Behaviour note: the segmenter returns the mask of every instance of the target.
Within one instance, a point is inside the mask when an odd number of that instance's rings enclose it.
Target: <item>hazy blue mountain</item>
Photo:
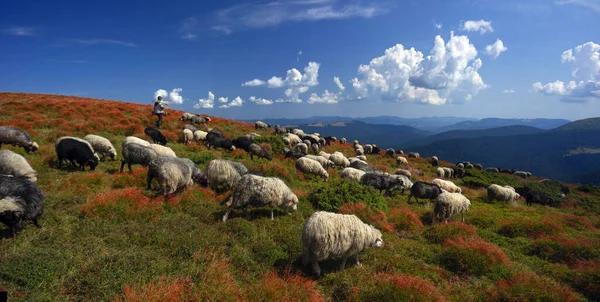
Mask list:
[[[487,129],[479,130],[455,130],[444,132],[429,136],[425,138],[410,142],[406,145],[409,147],[423,146],[434,142],[439,141],[457,138],[470,138],[485,137],[504,136],[519,135],[544,133],[546,130],[528,126],[514,125],[516,126],[510,126]]]
[[[491,118],[480,119],[482,120],[470,121],[464,121],[451,125],[440,128],[438,132],[444,132],[454,130],[477,130],[494,128],[517,125],[533,127],[547,130],[557,128],[570,122],[569,120],[561,119],[546,119],[542,118],[530,119],[513,119]]]

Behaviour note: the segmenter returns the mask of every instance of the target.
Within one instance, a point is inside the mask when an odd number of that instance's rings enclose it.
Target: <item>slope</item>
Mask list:
[[[542,118],[530,119],[513,119],[491,118],[486,118],[475,121],[467,121],[461,122],[445,127],[439,129],[439,132],[442,132],[454,130],[470,130],[485,129],[517,125],[533,127],[547,130],[556,128],[571,122],[563,119],[546,119]]]
[[[505,136],[518,135],[537,134],[545,132],[545,130],[528,126],[514,125],[516,126],[510,126],[478,130],[453,130],[429,136],[423,139],[412,141],[407,143],[405,148],[415,148],[419,146],[423,146],[438,141],[459,138],[471,138],[486,137]]]

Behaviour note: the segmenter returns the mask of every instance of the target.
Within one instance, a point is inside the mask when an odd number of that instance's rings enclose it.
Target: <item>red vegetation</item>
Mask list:
[[[546,278],[542,278],[531,272],[526,271],[516,275],[506,280],[501,280],[496,283],[496,289],[490,293],[490,297],[499,301],[580,301],[576,295],[567,287],[556,283]]]
[[[175,279],[168,282],[164,276],[155,281],[153,281],[143,285],[132,286],[126,285],[123,288],[123,296],[114,297],[116,301],[137,302],[167,302],[188,301],[192,297],[193,285],[188,277],[180,279]]]
[[[158,200],[152,200],[146,196],[140,188],[127,188],[125,189],[115,190],[104,193],[97,194],[94,198],[88,200],[80,209],[88,216],[114,217],[117,216],[140,216],[155,220],[157,214],[162,211],[162,203]]]
[[[248,301],[326,301],[318,289],[316,283],[302,276],[285,272],[281,277],[275,272],[271,271],[264,276],[255,286],[250,286],[246,297]]]
[[[354,301],[446,301],[435,286],[428,281],[419,277],[382,273],[374,276],[365,282],[372,284],[361,284],[361,288],[354,288],[354,296],[349,300]]]
[[[501,267],[510,265],[510,262],[503,251],[495,245],[487,242],[480,238],[476,237],[465,238],[461,237],[457,239],[449,239],[443,244],[442,257],[442,263],[451,271],[459,273],[464,273],[474,275],[480,275],[492,272]]]
[[[405,206],[401,208],[391,208],[388,212],[387,218],[388,222],[393,223],[398,231],[413,231],[421,229],[423,225],[417,214],[410,210],[408,207]]]
[[[554,235],[550,236],[543,236],[534,242],[530,253],[539,257],[553,262],[574,265],[581,260],[588,260],[600,258],[600,250],[597,248],[600,244],[597,239],[584,237],[568,238],[562,235]]]
[[[518,219],[503,220],[499,222],[500,226],[498,233],[505,236],[513,238],[516,237],[523,237],[538,238],[542,236],[555,234],[562,231],[562,227],[555,221],[550,219],[530,219],[516,218]]]
[[[364,203],[358,203],[354,204],[350,203],[347,203],[339,208],[339,213],[344,214],[354,214],[364,222],[370,224],[379,229],[383,229],[389,232],[393,232],[395,228],[393,224],[388,222],[385,213],[379,210],[374,210],[369,207]]]
[[[442,243],[448,239],[452,240],[456,240],[460,238],[477,238],[478,236],[475,227],[461,222],[451,222],[447,224],[436,224],[427,230],[423,235],[430,243]]]

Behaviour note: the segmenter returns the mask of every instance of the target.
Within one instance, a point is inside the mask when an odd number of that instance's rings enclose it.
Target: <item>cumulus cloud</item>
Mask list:
[[[267,87],[272,88],[279,88],[284,86],[284,80],[283,82],[282,78],[273,76],[272,78],[267,81]]]
[[[463,23],[460,27],[460,29],[464,31],[475,32],[480,32],[480,34],[484,34],[488,32],[493,32],[492,22],[481,19],[481,20],[476,21],[470,20]]]
[[[515,93],[515,90],[509,89],[507,90],[503,90],[503,93],[509,94],[510,93]]]
[[[334,76],[333,80],[338,87],[341,91],[344,91],[345,89],[344,85],[342,84],[339,78],[340,77]]]
[[[210,109],[214,107],[214,103],[215,97],[213,93],[209,91],[208,93],[208,97],[205,99],[199,99],[197,104],[194,104],[193,108],[198,109],[202,108],[206,109]]]
[[[219,99],[218,97],[218,102],[221,103],[226,103],[228,102],[228,98],[226,97],[220,97]]]
[[[262,98],[258,98],[254,96],[251,96],[248,100],[253,103],[257,104],[258,105],[272,105],[273,103],[273,101],[266,99]]]
[[[371,60],[368,65],[360,65],[358,69],[359,76],[351,80],[354,91],[352,98],[359,99],[370,97],[380,97],[381,99],[405,102],[415,102],[429,104],[444,104],[448,102],[459,102],[470,99],[480,91],[488,87],[477,71],[482,67],[482,62],[477,56],[477,51],[466,36],[455,36],[452,31],[450,38],[446,43],[440,35],[435,37],[433,47],[428,57],[413,48],[407,49],[400,43],[386,50],[384,55]]]
[[[9,27],[11,28],[6,28],[2,30],[3,33],[8,35],[19,36],[34,36],[35,32],[33,27]]]
[[[154,100],[156,100],[158,96],[162,97],[163,101],[170,103],[178,104],[182,104],[183,102],[183,98],[181,94],[182,90],[182,88],[176,88],[169,92],[165,91],[167,90],[161,89],[157,90],[154,94]]]
[[[243,103],[243,100],[238,96],[230,102],[230,103],[219,106],[219,108],[226,108],[237,107],[241,107]]]
[[[336,104],[341,96],[341,93],[331,93],[327,90],[325,90],[325,92],[321,95],[320,96],[313,92],[307,101],[308,104],[315,104],[319,103],[324,104]]]
[[[242,86],[260,86],[265,85],[265,82],[261,80],[258,79],[254,79],[243,83]]]
[[[496,58],[503,52],[507,51],[507,47],[504,46],[503,42],[499,39],[497,39],[495,43],[490,45],[486,45],[486,53],[495,59]]]
[[[571,76],[581,79],[578,81],[570,81],[567,83],[559,80],[545,84],[538,82],[534,83],[532,87],[534,91],[545,95],[554,96],[560,96],[562,102],[585,102],[600,99],[600,45],[593,42],[587,42],[572,49],[566,50],[561,56],[561,62],[571,65],[572,71]]]

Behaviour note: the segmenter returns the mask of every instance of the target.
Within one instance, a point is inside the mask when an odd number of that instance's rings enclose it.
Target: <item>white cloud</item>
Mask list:
[[[488,32],[493,32],[492,23],[491,21],[486,21],[482,19],[478,21],[476,21],[470,20],[463,23],[460,27],[460,29],[464,31],[475,32],[479,31],[481,33],[479,34],[484,34]]]
[[[181,36],[183,37],[180,38],[188,40],[193,41],[197,39],[197,35],[196,34],[188,33]]]
[[[436,23],[435,26],[438,30],[442,29],[443,25],[444,24],[439,23]]]
[[[1,30],[3,33],[8,35],[19,36],[33,36],[35,35],[34,28],[30,27],[12,27]]]
[[[515,90],[509,89],[507,90],[503,90],[503,93],[507,94],[511,93],[515,93]]]
[[[265,82],[261,80],[257,79],[252,79],[254,80],[248,81],[243,83],[242,86],[260,86],[265,85]]]
[[[79,39],[74,39],[73,42],[84,46],[100,45],[104,44],[131,47],[136,47],[138,46],[134,43],[122,41],[109,39],[85,39],[87,40]]]
[[[210,109],[214,107],[214,101],[215,97],[213,93],[209,91],[208,93],[208,97],[205,99],[199,99],[197,104],[194,105],[193,108],[198,109],[202,108],[206,109]]]
[[[486,45],[486,53],[495,59],[496,58],[503,52],[507,51],[507,47],[504,46],[503,42],[499,39],[497,39],[495,43],[490,45]]]
[[[559,1],[555,1],[555,3],[560,5],[573,4],[582,6],[586,8],[589,8],[596,11],[596,12],[600,12],[600,1],[596,0],[561,0]]]
[[[333,80],[338,87],[341,91],[344,91],[345,89],[344,85],[342,84],[339,78],[340,77],[334,76]]]
[[[554,96],[560,96],[562,102],[586,102],[600,99],[600,45],[592,42],[588,42],[566,51],[561,56],[561,62],[570,64],[572,68],[572,76],[581,80],[577,82],[576,81],[564,82],[559,80],[545,84],[537,82],[532,85],[534,91],[545,95]]]
[[[226,97],[220,97],[219,99],[218,97],[218,102],[221,103],[226,103],[228,102],[228,98]]]
[[[302,103],[303,101],[301,99],[297,98],[290,98],[284,99],[280,98],[275,101],[277,103]]]
[[[273,76],[275,77],[273,77],[267,81],[267,87],[272,88],[279,88],[284,86],[284,82],[283,82],[282,78]]]
[[[327,104],[336,104],[341,95],[341,93],[331,93],[327,90],[325,90],[325,92],[320,96],[313,92],[307,101],[308,104],[314,104],[318,103]]]
[[[319,84],[318,79],[320,64],[316,62],[309,62],[307,66],[304,69],[304,73],[294,68],[287,71],[285,79],[274,76],[265,82],[268,88],[286,88],[284,92],[288,100],[280,99],[275,102],[282,102],[286,101],[296,103],[302,102],[299,95],[307,92],[310,87],[316,86]],[[256,86],[254,85],[245,85],[252,83],[265,83],[263,80],[255,79],[242,84],[242,86]]]
[[[370,97],[379,97],[385,100],[392,100],[404,102],[415,102],[433,104],[443,104],[447,102],[459,102],[470,99],[480,91],[488,87],[483,81],[478,71],[482,66],[482,61],[477,56],[477,51],[466,36],[456,36],[452,32],[450,38],[446,43],[439,34],[434,41],[434,46],[427,57],[413,48],[407,49],[400,43],[386,50],[383,56],[372,59],[368,65],[361,65],[358,69],[359,77],[353,79],[352,84],[354,91],[352,98],[359,99]]]
[[[234,99],[228,104],[225,104],[218,107],[220,108],[226,108],[237,107],[241,107],[243,103],[243,100],[239,96]]]
[[[272,105],[273,103],[273,101],[266,99],[261,98],[257,98],[253,96],[251,96],[248,100],[258,105]]]
[[[183,102],[183,98],[180,93],[182,92],[182,88],[176,88],[171,91],[172,92],[167,92],[166,90],[162,89],[157,90],[154,94],[154,100],[156,100],[158,96],[161,96],[163,100],[164,101],[168,103],[182,104]]]

